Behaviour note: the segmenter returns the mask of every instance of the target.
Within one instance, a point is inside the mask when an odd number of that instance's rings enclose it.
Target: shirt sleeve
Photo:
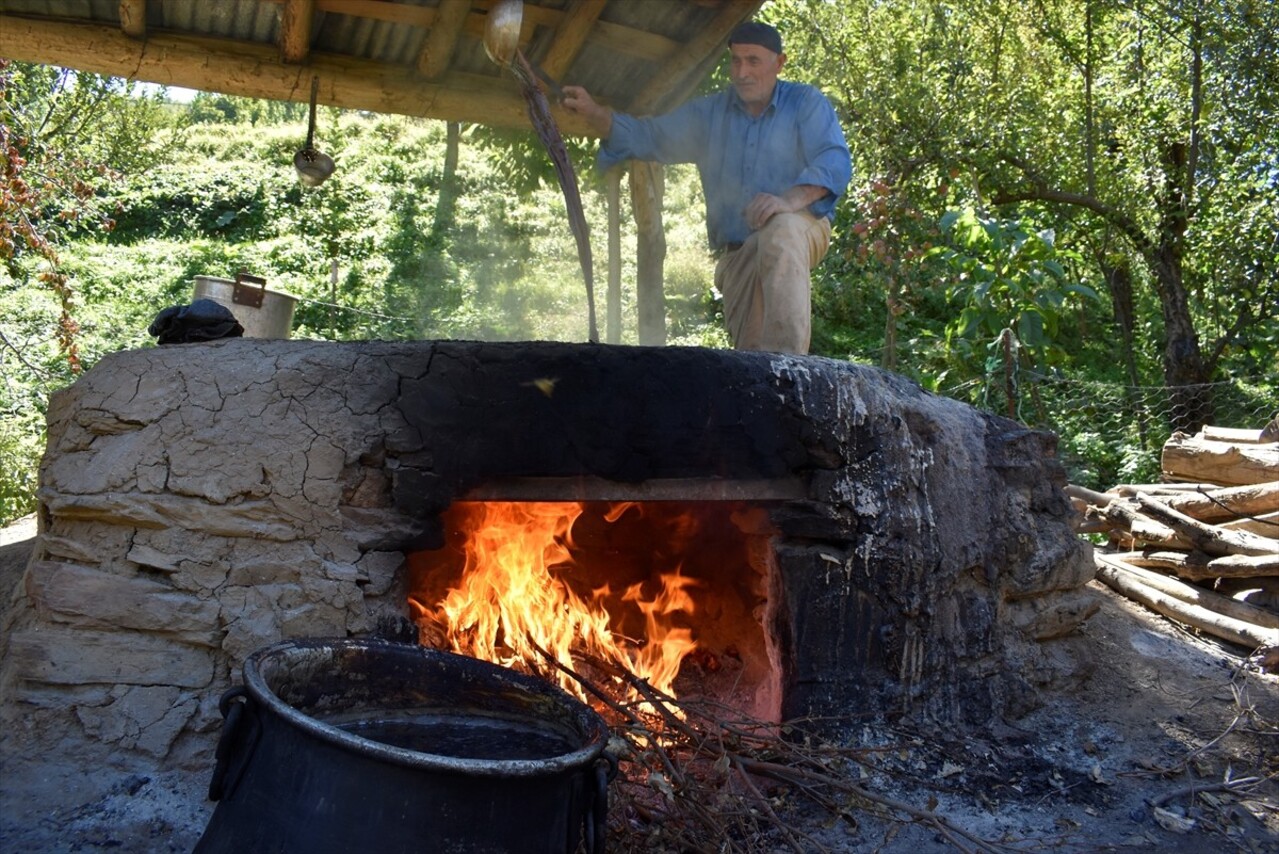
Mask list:
[[[614,112],[610,137],[599,147],[598,166],[603,171],[627,159],[632,159],[670,163],[694,163],[706,147],[707,124],[705,115],[707,107],[706,99],[697,99],[687,103],[667,114],[655,117],[638,117]]]
[[[815,89],[810,89],[801,109],[800,124],[802,131],[805,167],[794,181],[795,185],[814,185],[824,187],[833,195],[827,200],[833,207],[833,202],[844,194],[851,179],[851,156],[840,124],[833,108],[825,96]]]

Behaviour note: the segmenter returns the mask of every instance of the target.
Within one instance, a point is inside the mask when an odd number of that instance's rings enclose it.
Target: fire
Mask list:
[[[631,583],[619,597],[606,585],[592,589],[573,556],[573,526],[585,509],[582,504],[567,502],[484,502],[456,508],[467,516],[460,548],[463,565],[458,583],[432,603],[429,591],[414,591],[411,598],[424,643],[438,646],[441,639],[452,651],[509,666],[525,665],[544,671],[543,651],[570,669],[577,669],[573,655],[583,653],[622,667],[656,688],[670,694],[682,660],[697,647],[690,629],[673,624],[674,614],[692,614],[696,605],[689,591],[696,581],[681,575],[677,565],[659,573],[660,589],[646,595],[646,582]],[[643,626],[643,636],[638,643],[622,636],[621,622]],[[583,697],[582,688],[570,677],[557,671],[556,676],[564,688]],[[613,522],[631,505],[617,505],[604,520]]]

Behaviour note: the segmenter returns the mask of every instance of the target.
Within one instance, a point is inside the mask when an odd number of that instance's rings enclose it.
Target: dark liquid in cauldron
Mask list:
[[[547,759],[571,753],[579,747],[563,736],[527,722],[487,718],[426,715],[375,720],[363,720],[334,724],[339,728],[351,734],[383,744],[422,753],[466,759],[489,760],[532,760]]]

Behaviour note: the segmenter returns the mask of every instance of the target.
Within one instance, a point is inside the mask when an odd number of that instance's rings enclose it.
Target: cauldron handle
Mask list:
[[[616,775],[618,770],[617,759],[606,752],[594,766],[595,787],[591,812],[586,824],[586,846],[589,854],[605,854],[606,823],[608,806],[608,784]]]
[[[216,764],[209,787],[208,798],[214,802],[231,795],[247,762],[248,757],[256,743],[257,727],[244,721],[244,717],[252,701],[244,686],[235,686],[224,693],[219,701],[219,709],[224,719],[222,728],[215,754]],[[241,748],[245,754],[235,773],[231,775],[231,766],[236,758],[237,748]],[[247,724],[248,731],[244,732]]]

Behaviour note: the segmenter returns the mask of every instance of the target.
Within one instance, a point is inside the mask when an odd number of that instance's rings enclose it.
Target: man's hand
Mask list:
[[[783,197],[762,193],[755,196],[745,209],[745,216],[748,227],[752,230],[757,230],[763,227],[775,214],[793,211]]]
[[[796,185],[780,196],[764,193],[757,194],[747,206],[744,213],[748,227],[752,230],[760,230],[775,214],[797,212],[803,210],[829,192],[826,188],[815,185]]]
[[[606,140],[611,132],[612,120],[612,110],[597,103],[584,87],[566,84],[563,88],[563,98],[561,105],[568,111],[582,116],[591,128],[601,138]]]

